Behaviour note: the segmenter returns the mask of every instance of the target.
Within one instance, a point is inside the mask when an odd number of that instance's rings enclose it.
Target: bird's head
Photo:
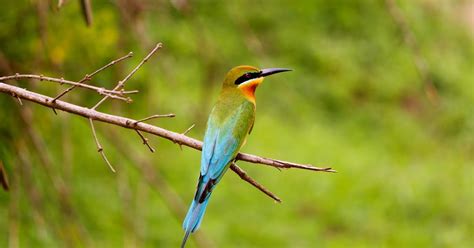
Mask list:
[[[254,100],[254,93],[258,85],[262,83],[265,77],[274,74],[282,72],[291,71],[290,69],[282,68],[274,68],[260,69],[256,67],[243,65],[232,68],[227,74],[224,83],[224,88],[236,88],[240,90],[244,95],[248,97],[252,100]]]

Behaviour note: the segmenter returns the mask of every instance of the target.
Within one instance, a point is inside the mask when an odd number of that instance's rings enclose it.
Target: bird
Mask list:
[[[184,248],[189,235],[198,229],[205,213],[212,191],[222,178],[244,144],[254,125],[256,110],[256,104],[255,93],[256,89],[263,81],[265,77],[278,73],[290,71],[292,69],[282,68],[276,68],[260,69],[256,67],[246,65],[242,65],[233,68],[227,73],[217,100],[209,116],[203,141],[200,172],[196,192],[183,223],[183,227],[185,234],[180,248]]]

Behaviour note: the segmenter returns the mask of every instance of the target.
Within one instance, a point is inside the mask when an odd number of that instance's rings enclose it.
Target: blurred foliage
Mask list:
[[[89,29],[82,18],[78,1],[68,1],[58,10],[55,1],[2,1],[3,10],[0,19],[0,74],[33,73],[76,80],[114,59],[133,51],[134,57],[97,75],[93,84],[111,88],[132,69],[158,41],[165,45],[127,84],[126,89],[140,89],[132,104],[110,101],[99,107],[101,111],[136,118],[162,113],[176,112],[177,118],[156,120],[152,123],[179,132],[196,123],[189,135],[201,139],[206,119],[226,71],[235,65],[248,64],[263,67],[290,67],[295,71],[268,79],[259,89],[257,121],[244,151],[268,157],[335,167],[340,173],[329,174],[290,170],[280,172],[271,168],[239,163],[252,176],[282,198],[283,204],[276,204],[229,172],[214,194],[202,227],[189,246],[242,247],[474,247],[474,241],[474,75],[472,1],[396,0],[416,40],[420,55],[427,61],[429,75],[437,89],[438,99],[431,102],[425,92],[425,84],[414,62],[417,53],[404,42],[404,34],[383,1],[368,0],[358,1],[193,1],[181,0],[161,1],[141,0],[93,1],[94,24]],[[177,247],[182,238],[181,220],[193,195],[199,168],[199,152],[153,137],[149,137],[157,152],[149,153],[134,132],[104,124],[96,124],[101,142],[118,173],[112,174],[97,152],[87,120],[61,112],[56,115],[49,109],[24,101],[22,107],[10,96],[0,95],[0,155],[10,179],[10,191],[0,193],[0,247]],[[46,82],[25,81],[11,83],[51,96],[58,94],[65,87]],[[84,106],[92,106],[101,98],[93,92],[77,89],[63,99]],[[159,184],[149,185],[150,174],[160,175]],[[153,164],[146,173],[141,166],[146,163]],[[177,195],[178,205],[172,203],[170,196]]]

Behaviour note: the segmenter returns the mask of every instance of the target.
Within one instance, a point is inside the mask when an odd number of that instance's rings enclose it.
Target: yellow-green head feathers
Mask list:
[[[243,65],[232,68],[227,74],[223,86],[223,90],[236,89],[241,93],[249,100],[255,103],[255,91],[258,85],[264,81],[264,77],[277,73],[281,72],[290,71],[290,69],[278,68],[260,69],[256,67],[246,65]]]
[[[260,72],[260,69],[256,67],[246,65],[242,65],[233,68],[228,72],[225,78],[224,82],[224,86],[231,87],[236,87],[244,81],[246,81],[245,79],[245,75],[248,75],[249,79],[251,79],[251,75],[255,73],[255,75]]]

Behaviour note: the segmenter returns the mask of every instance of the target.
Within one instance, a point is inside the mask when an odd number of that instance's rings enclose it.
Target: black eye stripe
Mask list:
[[[250,79],[256,78],[260,77],[261,72],[247,72],[238,78],[235,82],[236,85],[238,85]]]

